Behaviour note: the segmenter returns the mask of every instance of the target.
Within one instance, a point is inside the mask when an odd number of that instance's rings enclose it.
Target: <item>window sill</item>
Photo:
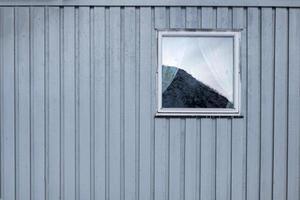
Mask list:
[[[225,114],[227,115],[221,114],[207,114],[189,113],[156,113],[155,116],[155,118],[227,118],[231,119],[236,118],[244,118],[244,116],[239,114],[240,115],[230,114]]]

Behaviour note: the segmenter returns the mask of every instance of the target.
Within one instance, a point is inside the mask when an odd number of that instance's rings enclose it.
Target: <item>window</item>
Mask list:
[[[231,116],[236,115],[240,115],[240,78],[239,63],[240,31],[223,31],[167,30],[158,32],[158,104],[157,115],[204,115],[206,116],[227,115]]]

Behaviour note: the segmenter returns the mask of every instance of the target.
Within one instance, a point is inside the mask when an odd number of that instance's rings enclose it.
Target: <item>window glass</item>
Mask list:
[[[233,37],[164,37],[162,41],[162,106],[168,108],[172,107],[187,108],[233,108]]]

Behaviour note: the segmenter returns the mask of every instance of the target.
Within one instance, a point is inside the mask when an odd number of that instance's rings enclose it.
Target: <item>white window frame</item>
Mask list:
[[[157,111],[156,116],[241,116],[241,85],[240,62],[241,34],[241,30],[158,30],[158,56],[157,79]],[[200,36],[207,37],[233,37],[234,41],[233,56],[234,54],[234,67],[233,71],[234,75],[233,94],[233,102],[234,108],[163,108],[162,105],[162,49],[162,37],[198,37]]]

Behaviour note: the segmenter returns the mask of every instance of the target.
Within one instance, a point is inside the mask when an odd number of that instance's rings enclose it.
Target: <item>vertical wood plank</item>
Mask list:
[[[5,199],[15,199],[15,156],[15,109],[14,105],[15,101],[15,85],[14,83],[15,79],[14,56],[14,36],[15,32],[14,27],[14,8],[4,7],[0,9],[0,16],[1,36],[0,40],[1,48],[1,103],[1,133],[2,135],[1,139],[2,143],[1,145],[2,171],[1,175],[2,181],[2,197]]]
[[[110,62],[109,77],[109,85],[110,87],[109,96],[109,144],[109,195],[110,199],[115,200],[120,198],[120,194],[121,190],[120,185],[120,158],[121,160],[120,151],[120,141],[121,137],[120,132],[121,131],[120,124],[120,90],[121,92],[120,85],[120,48],[120,7],[111,7],[110,10],[110,14],[109,18],[110,20],[110,34],[109,39],[110,51],[109,53],[110,57],[109,64]]]
[[[135,50],[136,38],[136,15],[134,7],[125,7],[124,32],[124,91],[124,122],[125,158],[125,200],[135,199],[136,191],[136,176],[135,172],[137,169],[135,168],[136,152],[137,147],[135,146],[136,134],[136,70],[136,54]]]
[[[95,8],[90,6],[89,11],[89,46],[90,54],[89,58],[90,64],[90,113],[90,147],[89,145],[90,153],[90,199],[95,199],[95,156],[96,158],[95,151],[95,137],[96,139],[95,125],[96,121],[95,120],[95,82],[96,84],[95,75],[95,71],[96,73],[94,62],[95,64],[95,56],[94,58],[95,52],[94,46],[95,42],[95,34],[94,36],[95,30],[95,25],[94,21],[95,17]]]
[[[167,14],[166,10],[167,11],[165,7],[155,7],[154,13],[155,17],[154,16],[155,24],[155,28],[159,29],[166,28],[167,24]]]
[[[16,8],[15,11],[15,64],[16,75],[15,77],[16,91],[16,100],[15,104],[16,108],[16,176],[16,199],[20,199],[29,200],[30,198],[30,79],[29,46],[29,8]]]
[[[140,114],[140,131],[140,154],[140,167],[139,198],[142,199],[149,200],[151,197],[151,151],[152,129],[152,101],[151,103],[152,95],[150,92],[152,88],[151,71],[152,73],[151,64],[151,51],[152,53],[151,44],[151,25],[152,15],[151,8],[147,7],[141,7],[140,10],[140,105]]]
[[[181,191],[180,185],[181,181],[181,173],[180,167],[181,163],[181,153],[180,155],[181,149],[181,122],[180,124],[181,119],[170,119],[170,136],[169,143],[170,147],[169,157],[170,155],[169,172],[169,198],[174,200],[178,200],[180,199]]]
[[[275,78],[274,105],[274,164],[273,179],[274,183],[273,194],[273,200],[286,200],[286,193],[287,161],[287,99],[288,91],[287,93],[288,85],[287,81],[288,75],[288,14],[287,9],[283,8],[276,8],[275,41]]]
[[[200,183],[199,179],[200,175],[200,139],[199,120],[193,119],[186,119],[186,128],[185,133],[186,131],[185,150],[185,177],[184,181],[185,189],[185,199],[187,199],[194,200],[199,199],[199,194],[200,189],[199,185]]]
[[[200,161],[201,165],[200,166],[201,171],[200,176],[200,199],[206,199],[211,200],[216,199],[216,175],[215,173],[216,165],[216,119],[201,119],[201,142],[200,146],[201,148],[200,153],[201,151]],[[200,10],[202,11],[201,20],[201,28],[216,28],[216,14],[215,10],[211,7],[204,7]]]
[[[245,199],[246,193],[246,186],[245,182],[246,178],[246,144],[246,136],[245,119],[236,119],[237,121],[234,120],[232,127],[232,171],[231,180],[232,178],[231,185],[231,199],[234,200],[241,200]]]
[[[140,77],[140,28],[141,26],[140,21],[140,8],[136,8],[135,14],[136,22],[136,33],[139,33],[139,34],[136,35],[135,49],[136,55],[136,61],[135,59],[136,65],[136,71],[135,75],[136,83],[135,89],[136,95],[135,102],[136,100],[136,107],[135,105],[136,113],[136,127],[135,132],[136,130],[135,141],[136,150],[135,154],[136,158],[135,164],[136,172],[135,170],[136,182],[136,198],[139,198],[140,176],[139,170],[138,170],[140,166],[140,162],[139,158],[140,154],[140,118],[140,81],[141,83]]]
[[[216,199],[225,199],[230,200],[231,196],[231,164],[230,162],[231,158],[231,154],[230,150],[231,146],[231,127],[230,120],[228,119],[218,119],[217,122],[216,132],[217,136],[216,145],[217,145],[216,154]]]
[[[74,65],[75,71],[74,69],[75,81],[75,131],[75,200],[78,200],[80,195],[80,191],[79,164],[79,8],[75,6],[74,13],[74,41],[75,39],[74,46],[74,57],[75,57],[74,61]]]
[[[105,165],[106,161],[105,156],[106,138],[105,134],[106,130],[105,121],[105,108],[106,110],[105,101],[105,93],[106,95],[105,82],[107,78],[105,75],[105,53],[106,55],[105,48],[105,9],[101,7],[95,7],[94,14],[94,41],[93,45],[94,53],[94,64],[93,62],[95,72],[94,77],[94,83],[93,87],[95,94],[95,101],[94,110],[95,124],[94,122],[95,130],[95,192],[95,199],[105,199],[105,187],[106,189],[105,180]]]
[[[155,134],[156,132],[155,139],[155,199],[158,200],[167,200],[169,195],[168,194],[169,183],[168,178],[168,171],[169,161],[168,157],[169,149],[169,121],[165,119],[156,119],[155,128]]]
[[[186,7],[185,13],[186,17],[186,20],[185,25],[186,23],[186,28],[199,28],[199,24],[200,24],[198,12],[198,7]]]
[[[59,42],[60,32],[59,28],[60,18],[59,8],[48,8],[47,13],[47,29],[46,33],[47,43],[48,48],[47,53],[49,56],[46,63],[47,71],[46,75],[47,77],[46,87],[47,97],[47,107],[46,111],[48,120],[47,121],[47,159],[48,163],[47,180],[47,198],[55,200],[60,198],[60,53]]]
[[[155,121],[155,190],[155,194],[154,198],[157,200],[164,200],[168,199],[168,167],[169,161],[168,163],[169,141],[169,120],[165,119],[157,118]],[[166,9],[165,7],[155,7],[155,28],[166,28],[167,24],[167,20]],[[157,65],[156,68],[157,70]]]
[[[150,152],[150,160],[151,164],[150,169],[150,176],[151,176],[150,180],[151,186],[150,184],[151,190],[150,198],[153,199],[155,198],[155,153],[155,116],[157,108],[157,100],[156,91],[157,89],[156,84],[157,64],[158,55],[157,50],[157,37],[156,39],[157,32],[155,28],[155,11],[154,7],[151,7],[151,82],[151,89],[150,91],[152,95],[151,96],[151,116],[150,114],[151,120],[151,127]]]
[[[202,11],[201,16],[201,28],[205,29],[209,29],[216,28],[216,9],[215,9],[212,7],[204,7],[200,10]]]
[[[299,68],[300,58],[299,56],[300,52],[300,40],[299,36],[300,32],[300,9],[290,9],[289,12],[289,68],[288,75],[289,79],[288,86],[289,86],[288,91],[288,168],[287,199],[289,200],[296,199],[300,199],[300,140],[300,136],[299,132],[300,128],[300,89],[300,83],[299,79],[300,73],[300,66]]]
[[[184,8],[178,7],[171,7],[170,10],[170,28],[184,28],[185,26],[185,13],[183,9]]]
[[[125,86],[125,71],[124,67],[125,59],[125,30],[125,8],[121,6],[120,11],[120,199],[124,199],[125,197],[125,118]]]
[[[273,106],[273,99],[274,91],[273,87],[274,79],[274,29],[273,12],[271,8],[262,8],[261,21],[261,57],[261,121],[261,156],[260,175],[261,173],[260,182],[260,199],[272,200],[273,170]]]
[[[217,119],[216,146],[217,144],[216,151],[216,199],[225,199],[229,200],[231,197],[231,119]],[[231,28],[231,14],[227,8],[217,8],[217,28]]]
[[[30,9],[30,23],[31,33],[30,37],[31,45],[30,49],[31,75],[31,121],[31,199],[36,200],[45,199],[45,131],[45,64],[45,8],[35,7]]]
[[[80,7],[79,10],[79,69],[78,73],[79,78],[78,82],[79,92],[79,106],[78,110],[79,118],[79,199],[90,199],[91,195],[90,190],[91,186],[90,167],[90,159],[91,129],[90,125],[91,121],[90,110],[91,106],[90,101],[90,94],[91,96],[90,85],[91,78],[90,69],[90,9],[86,7]]]
[[[216,124],[215,120],[209,119],[201,119],[201,145],[200,143],[201,149],[201,159],[200,163],[201,163],[200,169],[201,167],[201,171],[200,178],[201,176],[200,191],[200,199],[206,199],[211,200],[215,199],[216,195],[215,190],[216,192],[216,176],[215,172],[216,164],[215,158],[216,160],[216,143],[215,139],[216,135]]]
[[[248,66],[247,77],[247,116],[247,200],[255,200],[259,198],[259,176],[260,154],[260,91],[260,10],[257,8],[248,8],[247,19],[248,29],[247,36],[248,42],[247,44],[248,48],[248,52],[247,57],[248,61],[247,68]]]
[[[231,200],[241,200],[245,199],[246,190],[245,186],[246,186],[245,182],[246,178],[246,119],[242,118],[240,119],[232,119],[232,153],[232,172],[231,179],[232,177],[231,188]],[[246,112],[246,76],[247,78],[246,69],[246,30],[244,29],[241,33],[241,55],[240,59],[241,73],[241,103],[242,115],[245,117]],[[233,8],[232,12],[233,18],[233,28],[241,29],[246,27],[246,21],[245,23],[246,16],[244,8]]]
[[[109,167],[110,163],[109,158],[109,147],[110,149],[109,142],[109,119],[110,119],[109,114],[110,110],[109,107],[110,101],[109,103],[110,94],[109,96],[110,91],[109,86],[110,88],[110,75],[109,77],[110,69],[109,71],[110,65],[110,54],[109,45],[110,41],[109,37],[110,33],[110,12],[109,8],[105,8],[104,10],[105,24],[105,30],[104,28],[105,34],[105,47],[104,45],[105,53],[105,103],[105,152],[105,198],[109,199],[109,189],[110,191],[109,184],[109,176],[110,178],[109,171]]]
[[[64,8],[63,35],[63,75],[62,73],[63,79],[63,135],[64,139],[63,160],[63,177],[63,198],[67,200],[75,199],[75,126],[75,86],[75,43],[74,45],[75,38],[75,9],[72,7]]]

